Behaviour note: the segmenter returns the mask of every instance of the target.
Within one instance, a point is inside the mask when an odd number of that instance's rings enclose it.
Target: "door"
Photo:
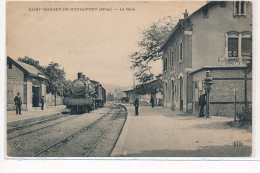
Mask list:
[[[173,99],[171,101],[173,110],[174,108],[174,81],[172,79],[171,83],[171,87],[172,91],[171,96],[172,94],[171,98]]]
[[[40,98],[39,99],[40,95],[39,96],[40,92],[40,87],[32,86],[32,99],[33,107],[38,107],[39,106],[39,102]]]
[[[180,79],[180,110],[183,111],[183,80],[181,76]]]

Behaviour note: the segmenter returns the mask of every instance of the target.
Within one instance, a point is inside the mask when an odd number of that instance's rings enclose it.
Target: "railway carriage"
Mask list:
[[[71,94],[69,95],[71,96],[64,99],[64,104],[68,107],[66,108],[70,109],[72,113],[80,113],[89,112],[92,110],[103,106],[106,100],[106,94],[105,90],[99,82],[90,79],[85,77],[82,73],[78,73],[78,79],[74,80],[70,88]]]

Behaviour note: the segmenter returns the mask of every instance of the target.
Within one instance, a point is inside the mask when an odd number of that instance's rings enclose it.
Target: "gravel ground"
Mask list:
[[[61,123],[65,121],[67,121],[74,118],[78,117],[78,115],[69,115],[61,117],[60,117],[54,120],[52,120],[44,122],[38,123],[28,127],[23,128],[9,132],[8,133],[8,140],[11,140],[9,139],[14,138],[18,136],[25,135],[25,134],[33,132],[39,130],[43,128],[46,128],[50,126],[56,125],[57,123]]]
[[[98,156],[103,158],[104,156],[108,157],[114,146],[123,126],[126,115],[125,113],[123,116],[118,116],[118,109],[113,109],[110,113],[103,118],[91,128],[86,130],[62,144],[52,149],[47,153],[43,153],[40,157],[84,157],[92,148],[97,142],[99,142],[87,156],[94,157]],[[100,140],[107,131],[108,132],[102,140]],[[109,127],[113,124],[112,128]]]
[[[90,113],[83,114],[69,121],[65,121],[59,124],[33,132],[29,134],[18,137],[7,141],[7,155],[11,157],[32,157],[38,152],[50,146],[60,140],[66,137],[91,123],[102,116],[110,110],[111,109],[107,107],[103,107],[105,108],[98,109]]]
[[[134,106],[129,106],[127,107],[129,115],[127,120],[128,128],[124,130],[127,132],[122,139],[123,139],[120,144],[121,148],[119,151],[121,151],[119,156],[142,157],[242,157],[240,156],[248,157],[251,155],[252,147],[252,132],[248,130],[233,128],[226,124],[234,118],[212,116],[212,118],[205,119],[199,118],[195,115],[184,114],[160,107],[151,108],[151,107],[140,107],[140,116],[134,116]],[[233,146],[236,141],[243,143],[243,146]]]

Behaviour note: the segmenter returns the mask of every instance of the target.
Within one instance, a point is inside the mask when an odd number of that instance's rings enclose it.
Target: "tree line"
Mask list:
[[[61,96],[64,96],[64,93],[66,96],[66,88],[71,85],[72,82],[70,80],[66,80],[65,77],[66,73],[65,73],[64,69],[60,68],[60,66],[58,63],[52,62],[45,66],[40,65],[38,61],[37,61],[32,58],[26,56],[23,58],[19,57],[18,60],[19,61],[33,66],[40,70],[47,78],[48,79],[46,82],[46,91],[47,93],[51,93],[55,95],[57,94]]]
[[[168,16],[150,24],[149,27],[141,32],[142,39],[137,42],[139,49],[128,56],[131,60],[132,64],[130,68],[135,71],[134,75],[139,83],[134,90],[138,94],[151,94],[159,92],[157,91],[162,91],[162,85],[161,80],[162,74],[155,76],[151,71],[151,62],[161,60],[162,60],[163,53],[159,53],[159,50],[168,37],[171,33],[178,21],[179,20],[171,16]],[[154,80],[157,80],[157,82],[152,82],[150,85],[149,83]]]

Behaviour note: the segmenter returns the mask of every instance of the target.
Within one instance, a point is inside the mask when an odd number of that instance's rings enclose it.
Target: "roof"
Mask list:
[[[37,75],[40,73],[41,75],[41,73],[37,68],[33,66],[19,61],[14,61],[17,63],[27,71],[32,74]]]
[[[123,91],[123,92],[127,92],[135,90],[134,89],[134,87],[132,86],[130,87],[129,87],[124,90]]]
[[[201,11],[205,8],[213,5],[218,2],[222,2],[220,1],[212,1],[208,2],[203,6],[194,12],[190,15],[183,19],[180,19],[176,26],[174,28],[171,33],[166,40],[159,50],[159,52],[161,52],[170,40],[171,38],[175,33],[180,26],[182,26],[182,24],[193,16],[200,12]]]
[[[33,66],[29,64],[24,63],[19,61],[16,61],[9,57],[7,57],[7,60],[12,62],[15,65],[21,70],[31,76],[38,77],[38,78],[47,79],[47,78],[40,70]]]

